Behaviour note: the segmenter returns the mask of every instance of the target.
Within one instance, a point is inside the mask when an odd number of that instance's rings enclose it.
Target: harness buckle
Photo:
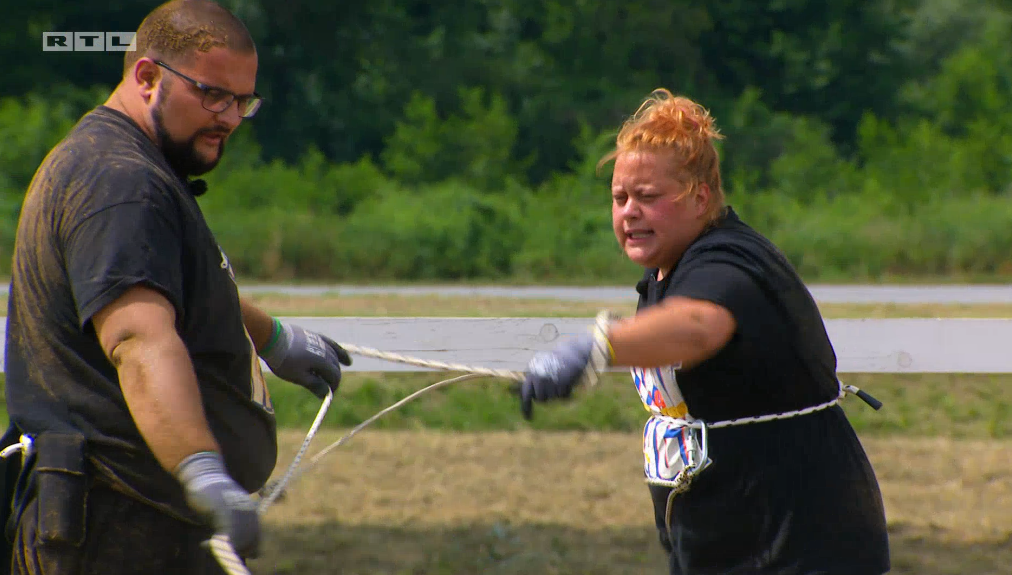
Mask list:
[[[20,441],[7,447],[0,451],[0,458],[6,458],[20,451],[22,457],[22,461],[26,460],[34,451],[34,443],[32,437],[27,434],[21,434],[19,438]]]
[[[708,425],[701,420],[687,420],[662,416],[654,416],[646,425],[644,451],[645,455],[644,468],[647,483],[671,488],[676,493],[687,491],[695,477],[707,468],[712,462],[709,456]]]

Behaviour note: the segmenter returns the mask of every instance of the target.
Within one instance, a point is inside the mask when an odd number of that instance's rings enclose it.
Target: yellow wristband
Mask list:
[[[595,322],[594,335],[599,345],[603,342],[608,351],[608,365],[614,363],[615,359],[615,352],[608,336],[608,328],[613,318],[612,314],[607,311],[602,311],[597,316]]]

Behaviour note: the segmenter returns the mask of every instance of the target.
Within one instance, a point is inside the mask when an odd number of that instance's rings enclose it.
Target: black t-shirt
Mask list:
[[[674,498],[671,514],[672,574],[880,574],[889,570],[888,541],[882,499],[872,467],[842,409],[837,406],[814,413],[782,420],[709,430],[709,454],[713,463],[699,474],[688,491]],[[784,256],[768,240],[741,221],[730,207],[724,217],[690,246],[671,273],[658,282],[656,269],[647,270],[638,286],[640,310],[667,298],[679,296],[714,302],[730,310],[738,327],[730,342],[714,356],[692,368],[677,371],[677,382],[691,416],[710,422],[798,410],[830,401],[839,393],[835,355],[815,301]],[[667,489],[651,485],[659,528],[663,528]]]
[[[243,323],[237,288],[231,268],[207,225],[186,181],[176,176],[151,140],[126,115],[101,105],[82,118],[67,137],[49,153],[33,179],[23,204],[14,252],[6,337],[6,396],[10,417],[25,433],[38,434],[48,430],[81,432],[88,440],[89,459],[98,475],[118,488],[183,519],[194,520],[178,482],[159,465],[134,424],[121,391],[116,370],[103,353],[90,320],[94,314],[136,284],[159,290],[175,308],[177,331],[188,350],[196,372],[206,416],[223,453],[228,472],[250,493],[264,485],[277,461],[276,429],[273,411],[253,344]]]

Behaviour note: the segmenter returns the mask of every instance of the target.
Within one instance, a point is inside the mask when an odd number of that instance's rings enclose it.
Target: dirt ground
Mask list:
[[[269,509],[264,555],[249,565],[255,574],[527,574],[665,573],[664,561],[652,522],[652,512],[641,477],[639,434],[551,433],[551,440],[535,432],[458,434],[451,433],[365,430],[325,457],[321,464],[295,482],[287,496]],[[1012,557],[1012,442],[896,437],[863,440],[881,481],[889,519],[894,574],[1008,574]],[[278,475],[288,465],[302,439],[300,432],[283,432]],[[342,436],[328,431],[316,437],[305,460]]]

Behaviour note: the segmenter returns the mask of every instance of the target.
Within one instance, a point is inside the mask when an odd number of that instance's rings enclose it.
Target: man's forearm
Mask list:
[[[158,461],[166,470],[173,472],[184,458],[199,451],[221,451],[205,418],[200,391],[188,352],[181,340],[172,332],[156,339],[132,338],[124,340],[112,351],[111,356],[118,371],[120,383],[126,402],[139,431]]]
[[[240,298],[242,316],[244,324],[257,350],[258,354],[261,354],[270,341],[274,331],[274,318],[262,310],[246,298]]]

